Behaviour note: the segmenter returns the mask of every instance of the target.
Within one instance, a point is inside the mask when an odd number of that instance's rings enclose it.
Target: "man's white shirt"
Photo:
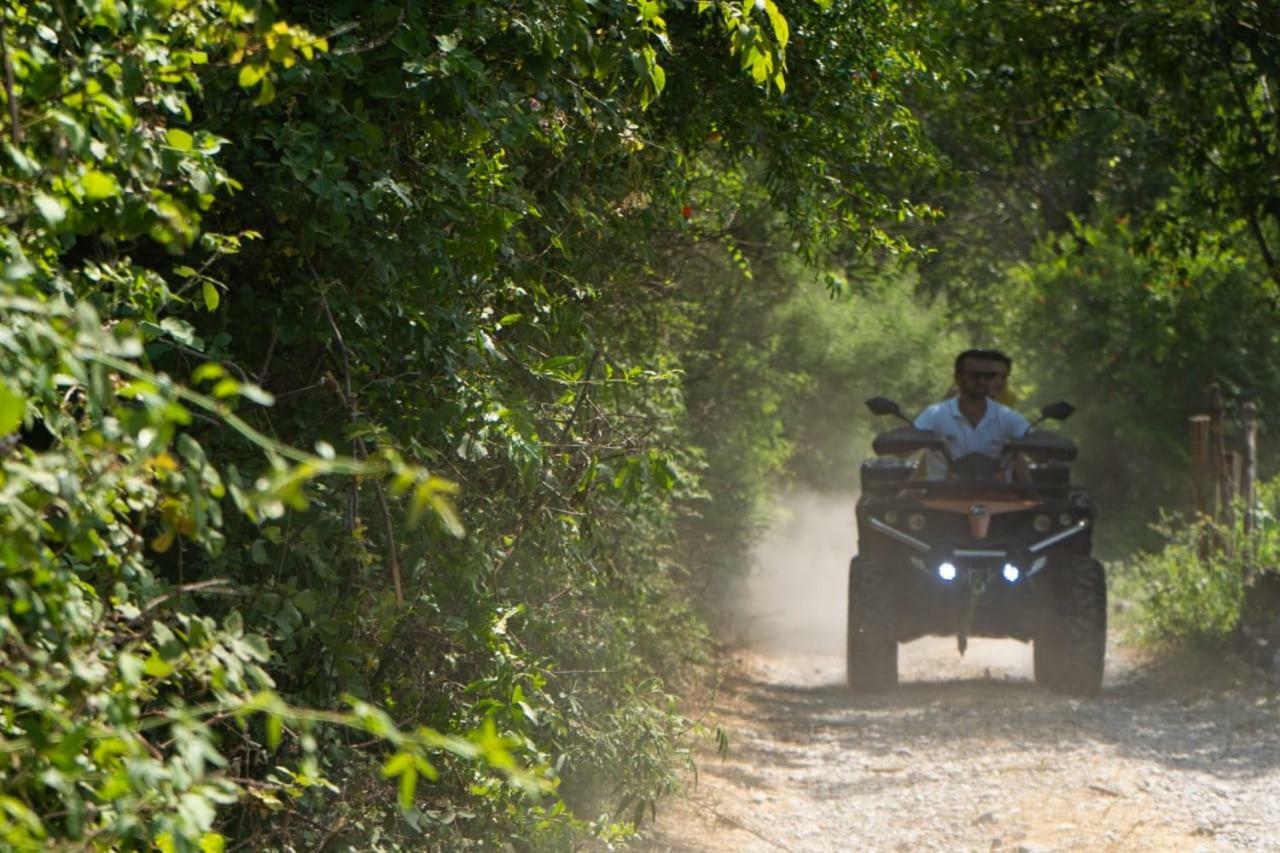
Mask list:
[[[914,424],[917,428],[933,432],[945,438],[952,460],[973,453],[979,453],[999,460],[1005,442],[1025,435],[1031,427],[1028,420],[1020,414],[994,400],[988,399],[986,411],[976,427],[960,412],[958,396],[927,407],[916,419]],[[939,453],[929,453],[928,474],[929,478],[939,478],[945,474],[945,462]]]

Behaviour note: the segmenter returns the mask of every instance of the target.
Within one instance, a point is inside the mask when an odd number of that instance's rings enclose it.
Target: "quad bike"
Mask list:
[[[1089,696],[1100,692],[1104,665],[1106,625],[1106,581],[1103,565],[1090,556],[1095,510],[1085,491],[1070,486],[1069,467],[1078,450],[1068,438],[1033,427],[1025,437],[1007,442],[1000,461],[977,453],[952,460],[942,436],[913,427],[893,401],[880,397],[867,401],[873,414],[897,416],[909,425],[878,434],[872,445],[878,457],[862,463],[862,492],[856,510],[860,552],[850,561],[848,597],[847,672],[850,687],[861,692],[881,692],[897,685],[898,644],[927,635],[956,635],[961,655],[969,637],[1003,637],[1032,642],[1035,682],[1062,693]],[[941,454],[948,465],[945,479],[921,479],[918,465],[905,458],[922,450]],[[1046,405],[1035,425],[1049,418],[1064,420],[1074,409],[1068,402]],[[1002,474],[1015,459],[1021,459],[1030,476],[1025,483]]]

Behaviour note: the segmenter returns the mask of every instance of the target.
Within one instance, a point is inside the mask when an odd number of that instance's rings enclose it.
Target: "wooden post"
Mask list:
[[[1232,525],[1234,521],[1235,501],[1239,494],[1237,490],[1238,485],[1241,481],[1242,456],[1238,451],[1228,450],[1223,453],[1223,473],[1222,484],[1223,506],[1222,520],[1228,525]]]
[[[1230,499],[1223,491],[1225,446],[1222,423],[1223,417],[1223,399],[1220,383],[1214,382],[1210,387],[1210,445],[1211,511],[1214,519],[1221,519]]]
[[[1256,524],[1255,507],[1255,488],[1257,473],[1257,405],[1251,401],[1244,403],[1242,412],[1244,432],[1243,469],[1241,479],[1241,495],[1244,506],[1244,529],[1246,536],[1252,533]]]
[[[1205,515],[1209,512],[1211,504],[1208,471],[1210,420],[1208,415],[1194,415],[1189,418],[1190,432],[1190,449],[1192,484],[1195,509],[1198,515]]]

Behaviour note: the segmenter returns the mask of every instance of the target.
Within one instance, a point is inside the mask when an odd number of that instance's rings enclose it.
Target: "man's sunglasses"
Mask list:
[[[996,371],[986,371],[964,370],[966,376],[972,379],[980,379],[990,381],[998,377],[1004,376],[1002,372]]]

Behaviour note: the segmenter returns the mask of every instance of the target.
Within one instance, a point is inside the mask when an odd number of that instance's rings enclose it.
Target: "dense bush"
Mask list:
[[[1264,573],[1280,573],[1280,477],[1260,485],[1254,509],[1255,529],[1246,536],[1243,520],[1244,506],[1237,506],[1234,523],[1216,522],[1207,518],[1191,521],[1169,516],[1155,527],[1165,543],[1160,550],[1136,555],[1118,566],[1123,593],[1133,597],[1140,610],[1134,623],[1141,638],[1156,643],[1220,645],[1232,637],[1240,625],[1246,594],[1246,584]]]
[[[1210,646],[1223,643],[1235,628],[1239,619],[1246,573],[1251,562],[1241,550],[1221,550],[1223,529],[1209,521],[1190,522],[1170,518],[1156,526],[1167,542],[1159,551],[1137,555],[1118,567],[1121,587],[1126,593],[1135,597],[1140,609],[1135,622],[1140,639],[1156,643],[1186,643]],[[1242,543],[1238,536],[1226,540],[1236,548]]]
[[[893,7],[879,2],[819,2],[787,11],[770,2],[280,3],[202,3],[36,2],[2,9],[6,133],[0,248],[4,286],[4,496],[3,740],[12,761],[0,789],[0,826],[8,844],[218,848],[226,838],[264,848],[522,843],[566,846],[589,834],[612,840],[673,784],[689,724],[674,711],[670,680],[703,653],[706,634],[690,603],[685,543],[748,512],[733,490],[762,495],[786,453],[757,454],[743,478],[723,477],[703,415],[751,446],[760,412],[716,361],[717,338],[750,330],[752,253],[781,234],[793,253],[819,258],[840,234],[898,249],[873,223],[910,205],[887,193],[891,172],[929,166],[888,83],[911,68],[887,61]],[[695,259],[712,258],[713,277],[696,277]],[[883,85],[854,75],[880,66]]]
[[[1039,405],[1062,397],[1076,404],[1078,412],[1062,427],[1082,444],[1077,480],[1088,485],[1100,507],[1100,541],[1108,556],[1122,556],[1137,547],[1153,548],[1161,541],[1147,528],[1161,507],[1184,512],[1190,505],[1187,416],[1208,411],[1210,384],[1220,382],[1232,411],[1241,399],[1267,399],[1280,389],[1280,337],[1266,296],[1256,288],[1259,265],[1231,241],[1211,253],[1173,255],[1151,252],[1123,217],[1107,216],[1096,226],[1077,222],[1072,231],[1041,244],[1029,260],[1011,268],[1005,286],[991,296],[997,310],[989,322],[998,340],[1016,356],[1013,381],[1024,398]],[[1274,470],[1264,425],[1263,474]],[[1263,405],[1264,422],[1275,415]]]
[[[239,512],[261,520],[304,505],[300,487],[312,478],[335,474],[396,477],[409,486],[418,475],[392,458],[364,461],[299,453],[255,432],[228,408],[231,397],[262,394],[207,364],[196,376],[223,383],[215,397],[196,392],[136,365],[143,348],[139,338],[105,328],[95,310],[16,295],[12,283],[0,282],[0,303],[7,320],[0,342],[0,430],[10,435],[4,466],[1,565],[5,573],[5,611],[0,617],[5,669],[0,716],[8,758],[0,830],[7,845],[28,850],[66,838],[90,839],[104,846],[154,844],[175,849],[221,846],[214,822],[219,808],[250,794],[266,804],[306,795],[307,789],[329,785],[317,763],[312,724],[325,723],[372,734],[394,749],[400,778],[435,774],[430,755],[446,752],[506,769],[512,779],[536,791],[550,782],[516,768],[501,738],[469,741],[441,736],[426,727],[402,734],[384,713],[353,698],[345,711],[318,712],[286,705],[267,670],[271,654],[261,635],[245,631],[243,592],[220,577],[185,583],[179,554],[176,584],[165,581],[167,555],[179,535],[213,555],[225,547],[220,499],[230,493]],[[181,430],[198,417],[221,420],[270,461],[256,482],[212,464],[201,445]],[[299,736],[302,758],[252,781],[228,761],[227,740],[260,741],[275,751],[286,725]],[[50,437],[49,450],[23,447],[16,429],[24,420]],[[200,614],[199,595],[231,596],[234,603],[216,618]]]

